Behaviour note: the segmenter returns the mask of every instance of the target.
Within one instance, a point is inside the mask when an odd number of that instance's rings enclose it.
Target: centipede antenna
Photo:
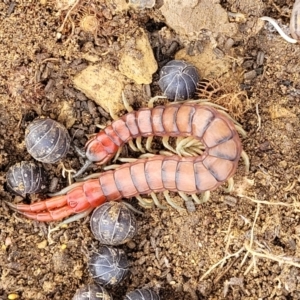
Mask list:
[[[71,185],[65,188],[60,191],[55,193],[52,193],[46,194],[50,197],[60,196],[65,194],[68,193],[68,192],[76,187],[81,186],[85,183],[82,181],[83,182],[78,182],[74,183]]]
[[[249,157],[245,151],[243,150],[242,149],[241,156],[244,162],[246,171],[246,174],[248,174],[250,169],[250,162]]]
[[[88,168],[92,163],[91,161],[87,160],[86,160],[84,164],[79,171],[76,172],[73,176],[73,178],[75,178],[83,174]]]
[[[86,154],[84,150],[75,145],[73,146],[75,151],[80,157],[85,158],[86,158]]]

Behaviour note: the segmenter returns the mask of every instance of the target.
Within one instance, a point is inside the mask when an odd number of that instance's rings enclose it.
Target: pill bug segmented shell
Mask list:
[[[196,67],[184,61],[180,60],[172,60],[163,67],[160,72],[160,78],[158,83],[165,96],[169,99],[176,100],[174,101],[190,99],[194,96],[200,77]]]
[[[37,119],[30,123],[27,128],[25,134],[25,142],[27,150],[31,155],[32,157],[41,162],[46,163],[55,163],[65,157],[69,150],[70,146],[70,137],[66,128],[61,124],[49,118],[44,119]]]
[[[94,210],[90,221],[91,230],[97,240],[99,240],[102,244],[111,245],[115,246],[123,244],[133,238],[137,231],[136,219],[134,215],[130,210],[124,203],[120,202],[107,202]]]
[[[291,34],[294,39],[299,40],[300,38],[300,0],[296,0],[293,6],[293,7],[290,20],[290,30]]]
[[[88,265],[89,270],[94,280],[98,284],[109,285],[113,286],[121,282],[129,273],[129,265],[127,257],[124,250],[106,246],[101,246],[98,251],[98,252],[93,254],[90,259]]]
[[[46,189],[47,185],[46,184],[46,174],[43,168],[34,162],[22,161],[23,162],[17,163],[9,168],[6,175],[7,183],[7,187],[13,192],[23,197],[27,194],[37,193],[42,191]]]
[[[129,293],[125,296],[124,300],[160,300],[160,297],[153,291],[149,289],[137,289]]]
[[[87,285],[79,289],[73,297],[72,300],[113,300],[113,299],[105,288],[99,285],[93,284],[89,284],[91,285]]]

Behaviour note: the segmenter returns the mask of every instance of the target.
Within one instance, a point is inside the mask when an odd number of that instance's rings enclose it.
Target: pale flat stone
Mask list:
[[[114,69],[108,65],[95,65],[93,66],[89,66],[76,75],[73,82],[75,87],[86,95],[88,98],[93,100],[99,105],[113,116],[118,115],[120,111],[124,109],[124,106],[122,100],[122,92],[125,85],[126,79],[119,71]]]
[[[160,9],[166,19],[166,23],[180,35],[187,36],[196,36],[203,29],[205,29],[215,33],[222,33],[230,37],[234,36],[237,32],[237,25],[229,22],[226,10],[219,4],[220,0],[164,0],[164,4]]]
[[[137,83],[138,84],[150,84],[152,81],[152,76],[156,71],[158,67],[157,63],[154,57],[153,52],[151,47],[147,36],[143,29],[139,29],[135,34],[126,44],[123,50],[122,50],[119,67],[120,72]]]
[[[294,113],[287,109],[279,105],[273,104],[275,105],[270,106],[269,111],[271,119],[286,118],[295,118],[297,117]]]
[[[175,59],[184,60],[196,66],[199,71],[201,78],[218,78],[229,72],[231,65],[229,60],[217,58],[217,57],[213,51],[213,47],[211,44],[207,44],[204,48],[202,53],[196,53],[195,55],[191,56],[187,54],[185,49],[178,51],[175,56]]]

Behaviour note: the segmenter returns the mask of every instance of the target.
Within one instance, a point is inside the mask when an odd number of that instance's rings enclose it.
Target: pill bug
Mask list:
[[[124,203],[120,202],[108,202],[95,209],[92,215],[90,223],[91,228],[92,232],[97,240],[99,240],[102,244],[111,245],[118,245],[123,244],[133,238],[137,231],[136,220],[134,215]]]
[[[298,41],[300,38],[300,0],[296,0],[293,6],[290,22],[290,31],[293,38]]]
[[[31,155],[32,157],[41,162],[46,163],[54,163],[60,160],[65,157],[69,150],[70,144],[70,137],[66,128],[61,124],[49,118],[44,119],[37,119],[30,123],[27,128],[25,134],[25,142],[27,150]]]
[[[28,161],[21,161],[23,162],[17,163],[9,168],[6,175],[7,187],[13,192],[20,196],[24,197],[28,194],[37,193],[42,191],[46,189],[46,175],[44,169],[36,163]]]
[[[91,285],[87,285],[79,289],[73,297],[72,300],[101,300],[99,299],[106,300],[111,300],[113,299],[110,295],[105,288],[99,285],[93,284],[89,284]]]
[[[111,286],[115,285],[119,283],[128,275],[129,271],[129,265],[127,257],[123,250],[106,246],[101,246],[98,251],[92,255],[89,261],[88,266],[90,272],[96,284],[111,285]]]
[[[200,77],[196,67],[184,61],[180,60],[172,60],[163,67],[160,72],[160,78],[158,83],[165,96],[169,99],[176,100],[184,100],[189,99],[193,97],[195,93],[197,85],[200,79]]]
[[[161,298],[155,292],[149,289],[137,289],[129,293],[125,296],[124,300],[158,300]]]

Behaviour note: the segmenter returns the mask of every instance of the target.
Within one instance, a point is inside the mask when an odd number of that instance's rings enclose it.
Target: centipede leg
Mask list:
[[[123,147],[119,147],[119,148],[116,154],[115,155],[115,156],[113,160],[113,162],[116,162],[120,155]]]
[[[162,209],[167,209],[167,207],[162,205],[159,201],[155,193],[153,192],[152,191],[151,196],[156,206]]]
[[[180,207],[173,202],[170,196],[168,191],[164,191],[163,193],[166,200],[172,207],[180,211],[185,210],[181,207]]]
[[[151,147],[153,139],[153,136],[149,136],[146,141],[146,149],[147,151],[152,153],[154,152],[152,148]]]
[[[166,148],[174,153],[176,153],[176,150],[170,145],[168,141],[169,141],[169,137],[168,136],[164,136],[162,140],[162,142],[165,148]]]
[[[194,201],[198,204],[202,204],[202,202],[196,194],[193,194],[191,195]]]
[[[249,157],[245,151],[243,150],[242,149],[241,156],[243,160],[245,165],[246,173],[247,174],[249,173],[250,165]]]
[[[223,190],[227,193],[233,192],[232,191],[234,187],[234,181],[232,177],[231,178],[227,180],[228,184],[228,187]]]
[[[139,149],[135,146],[133,141],[131,139],[128,143],[128,144],[133,151],[138,152],[139,152]]]
[[[132,106],[130,105],[125,96],[124,92],[122,92],[122,100],[125,108],[128,112],[132,112],[133,110]]]
[[[202,199],[198,199],[200,198],[195,194],[193,194],[191,195],[194,201],[198,204],[202,204],[208,201],[210,197],[210,191],[205,191],[203,194]]]
[[[145,151],[143,147],[142,146],[142,137],[137,137],[136,142],[137,148],[138,148],[140,152],[145,153]]]
[[[142,197],[138,195],[137,197],[136,195],[136,199],[138,200],[140,205],[145,208],[152,208],[153,206],[153,201],[151,200],[146,200],[142,198]]]
[[[204,203],[208,201],[210,197],[210,191],[205,191],[203,194],[202,199],[202,203]]]
[[[178,193],[181,197],[182,198],[186,201],[189,201],[191,199],[187,196],[188,195],[182,192],[178,191]]]

